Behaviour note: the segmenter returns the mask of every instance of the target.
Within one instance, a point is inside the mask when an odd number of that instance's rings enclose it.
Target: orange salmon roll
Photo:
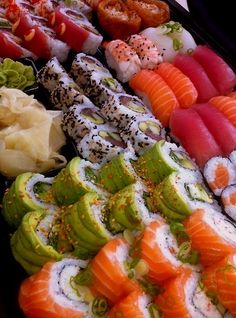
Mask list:
[[[176,67],[172,64],[166,62],[162,62],[155,71],[158,75],[159,74],[172,90],[174,93],[179,103],[181,108],[187,108],[194,104],[196,102],[198,95],[198,93],[194,85],[189,78]]]
[[[227,96],[218,96],[211,98],[209,102],[221,112],[222,112],[227,119],[236,127],[236,96],[235,98]]]
[[[209,266],[219,261],[228,255],[228,254],[236,252],[236,229],[227,217],[219,212],[217,212],[212,209],[205,210],[201,209],[197,209],[193,213],[185,223],[186,231],[189,236],[191,240],[193,249],[199,252],[200,256],[200,263],[204,266]]]
[[[134,76],[129,82],[130,87],[135,91],[137,95],[144,98],[149,105],[157,119],[159,119],[163,125],[163,126],[168,127],[169,125],[169,120],[172,113],[175,108],[179,107],[179,104],[173,92],[163,79],[157,74],[153,71],[147,70],[142,70]]]

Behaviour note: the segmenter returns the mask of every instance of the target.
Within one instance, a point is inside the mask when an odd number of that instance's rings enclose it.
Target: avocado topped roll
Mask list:
[[[110,96],[103,104],[101,108],[101,112],[106,119],[112,122],[112,124],[121,128],[126,128],[129,123],[134,120],[138,115],[153,117],[152,113],[149,110],[144,104],[138,97],[126,94],[115,94],[117,95]]]
[[[9,189],[7,189],[3,198],[3,207],[2,212],[5,219],[9,225],[17,227],[20,223],[22,218],[27,212],[35,210],[42,209],[47,210],[47,212],[53,212],[58,209],[52,194],[52,186],[53,178],[46,178],[40,174],[36,174],[29,172],[19,175],[14,181]]]
[[[109,192],[113,194],[127,186],[137,181],[138,177],[136,174],[131,162],[135,161],[137,158],[133,151],[129,150],[115,157],[109,162],[102,166],[98,171],[98,182]]]
[[[74,248],[74,254],[80,258],[87,258],[95,253],[104,245],[111,239],[111,234],[106,228],[104,222],[107,215],[105,207],[106,204],[104,200],[101,200],[99,196],[95,193],[87,193],[77,202],[71,206],[67,207],[64,212],[63,221],[64,230],[69,242]]]
[[[76,202],[85,194],[89,192],[97,192],[101,196],[107,197],[108,193],[104,190],[96,185],[97,181],[97,173],[99,166],[88,161],[82,159],[78,157],[74,157],[67,165],[66,168],[62,169],[59,174],[55,177],[53,182],[52,187],[53,194],[55,198],[59,205],[68,205],[72,204]]]
[[[184,173],[188,174],[188,177],[192,176],[195,179],[200,181],[202,180],[202,176],[196,164],[189,156],[183,148],[176,145],[163,140],[161,140],[155,144],[152,148],[148,150],[135,162],[134,166],[137,172],[142,178],[150,180],[156,183],[161,182],[164,178],[168,176],[173,172],[177,172]]]
[[[217,211],[220,211],[220,208],[218,204],[213,198],[211,194],[204,184],[200,182],[192,180],[191,175],[189,180],[187,176],[174,172],[167,177],[158,185],[156,187],[154,191],[152,201],[153,205],[152,207],[154,211],[159,211],[163,213],[167,218],[172,219],[183,219],[190,215],[195,209],[200,208],[213,208]]]
[[[161,124],[157,119],[147,116],[142,116],[140,115],[135,118],[126,128],[121,131],[121,136],[126,143],[130,142],[132,146],[139,155],[143,155],[144,151],[152,147],[156,142],[160,140],[165,139],[165,131]]]
[[[20,225],[16,232],[13,235],[11,239],[11,246],[12,252],[15,258],[21,265],[25,269],[28,274],[32,274],[40,270],[41,267],[46,263],[52,260],[58,261],[62,259],[63,255],[57,252],[50,244],[49,238],[52,225],[53,221],[53,216],[46,214],[42,209],[37,211],[29,212],[24,216]]]
[[[146,202],[147,191],[144,185],[139,182],[134,183],[126,187],[112,196],[109,200],[108,206],[110,211],[108,222],[109,227],[113,232],[117,232],[121,231],[125,229],[135,230],[139,230],[143,229],[144,225],[150,222],[151,218],[150,217],[148,208]]]

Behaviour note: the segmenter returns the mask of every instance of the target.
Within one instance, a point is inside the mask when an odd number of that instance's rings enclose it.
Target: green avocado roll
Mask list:
[[[111,239],[112,235],[106,228],[105,223],[106,213],[106,205],[105,201],[100,198],[98,194],[94,193],[88,193],[81,197],[79,201],[72,205],[67,207],[64,213],[63,218],[63,224],[69,243],[73,245],[74,249],[74,254],[80,257],[80,258],[85,257],[86,259],[86,250],[88,257],[96,252]]]
[[[130,152],[123,153],[115,157],[109,162],[102,166],[102,167],[98,172],[98,182],[109,192],[113,194],[117,192],[127,186],[131,184],[136,182],[138,177],[136,174],[131,162],[137,159],[134,153]]]
[[[53,212],[59,208],[56,204],[52,194],[52,186],[53,178],[46,178],[40,174],[36,174],[29,172],[22,174],[18,176],[12,184],[10,188],[6,190],[3,199],[3,205],[2,212],[5,219],[10,226],[18,227],[23,217],[27,212],[36,210],[41,209],[45,210],[49,212]]]
[[[62,259],[63,255],[57,252],[53,247],[49,245],[49,238],[54,216],[50,214],[46,214],[42,209],[37,211],[29,212],[25,214],[20,225],[17,230],[14,234],[11,239],[11,246],[14,257],[29,274],[35,273],[38,270],[48,261],[57,261]]]
[[[52,184],[53,193],[59,205],[68,205],[72,204],[76,202],[85,194],[91,192],[96,192],[100,195],[105,197],[109,194],[97,185],[97,171],[100,165],[90,163],[89,161],[84,160],[79,157],[74,157],[68,164],[54,179],[53,186]]]
[[[191,174],[189,179],[187,175],[180,174],[176,172],[173,172],[160,183],[156,187],[153,193],[152,198],[152,207],[154,211],[158,211],[163,213],[167,218],[172,219],[178,219],[179,214],[179,219],[183,219],[190,215],[195,209],[202,208],[207,208],[211,207],[220,212],[220,208],[218,204],[213,198],[211,194],[204,184],[204,183],[193,180]]]
[[[144,225],[150,221],[150,216],[146,200],[148,193],[144,185],[140,182],[136,182],[135,184],[131,184],[115,194],[109,199],[108,207],[110,212],[109,219],[109,227],[113,232],[117,232],[121,231],[125,229],[135,230],[139,230],[143,229]]]

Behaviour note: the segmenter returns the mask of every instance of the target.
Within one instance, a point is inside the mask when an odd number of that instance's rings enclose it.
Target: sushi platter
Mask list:
[[[0,249],[2,257],[0,268],[0,318],[132,318],[236,318],[236,57],[218,40],[212,29],[209,33],[183,7],[173,0],[0,0]]]

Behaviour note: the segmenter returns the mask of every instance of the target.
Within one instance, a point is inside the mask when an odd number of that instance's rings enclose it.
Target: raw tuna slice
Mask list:
[[[181,70],[186,76],[188,76],[194,85],[198,92],[198,97],[197,101],[200,102],[208,102],[211,97],[219,95],[219,93],[212,83],[202,66],[192,57],[188,55],[185,55],[179,54],[175,57],[174,62],[174,66],[175,66]]]
[[[199,45],[195,50],[193,54],[194,59],[198,61],[202,66],[210,79],[219,92],[223,95],[229,93],[233,88],[236,83],[236,77],[233,71],[225,61],[209,48],[203,45]]]
[[[209,104],[197,104],[192,107],[198,114],[214,138],[221,148],[225,156],[229,156],[230,152],[236,149],[236,129],[230,121],[217,109],[213,106]]]
[[[177,139],[179,140],[182,145],[188,152],[193,159],[195,159],[199,166],[203,167],[208,160],[212,157],[222,155],[222,151],[214,138],[209,131],[200,117],[196,111],[191,108],[189,109],[183,109],[177,108],[172,114],[170,121],[171,134]]]

